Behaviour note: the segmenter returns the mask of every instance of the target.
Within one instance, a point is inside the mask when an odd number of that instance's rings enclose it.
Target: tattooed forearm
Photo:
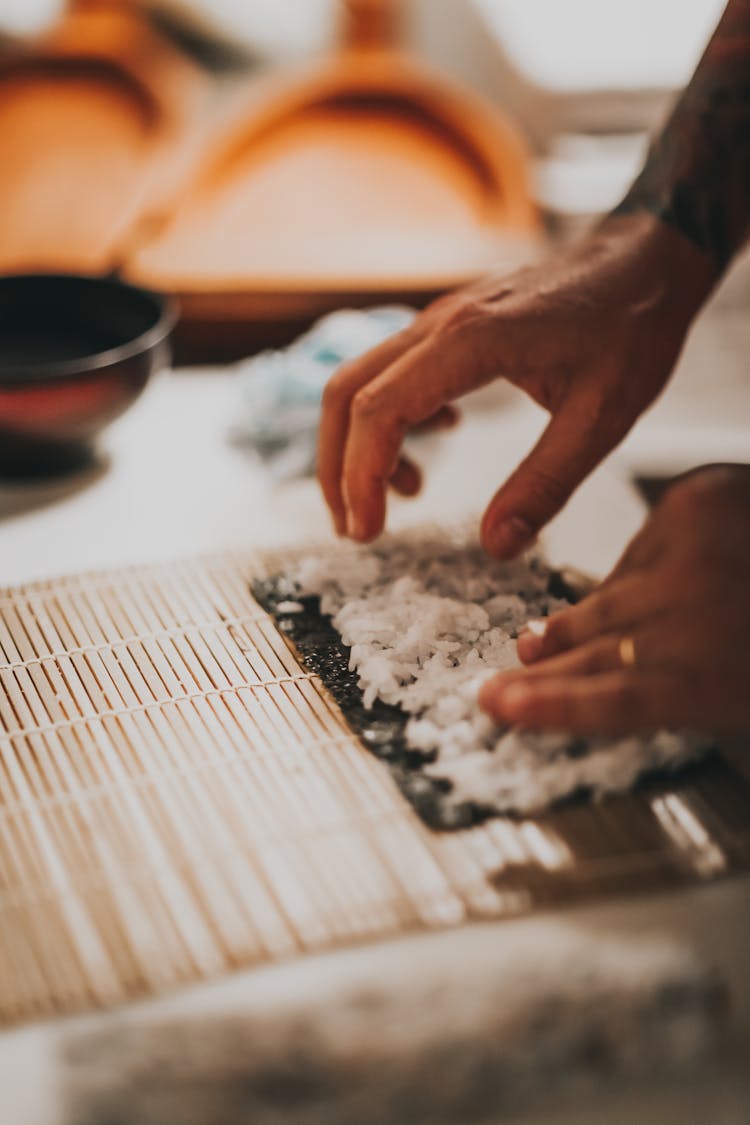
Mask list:
[[[743,245],[750,230],[750,0],[731,0],[690,83],[679,100],[667,124],[652,145],[645,166],[615,214],[648,209],[674,227],[712,257],[721,272],[737,249]]]

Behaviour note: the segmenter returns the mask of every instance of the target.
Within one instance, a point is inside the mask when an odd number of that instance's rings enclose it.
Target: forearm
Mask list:
[[[643,170],[614,214],[619,215],[642,210],[649,211],[677,230],[710,257],[719,275],[750,234],[750,0],[731,0],[688,87],[684,92],[664,129],[654,141]]]

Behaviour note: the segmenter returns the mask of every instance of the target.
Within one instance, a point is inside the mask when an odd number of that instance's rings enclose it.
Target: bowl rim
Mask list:
[[[146,353],[169,338],[177,323],[179,315],[178,302],[169,295],[123,281],[119,277],[61,272],[4,273],[0,277],[0,294],[5,284],[43,282],[77,283],[145,298],[153,303],[155,315],[154,324],[126,342],[101,351],[70,359],[29,364],[21,369],[16,365],[12,366],[4,362],[0,352],[0,386],[11,387],[31,383],[54,382],[60,379],[98,374],[127,360]]]

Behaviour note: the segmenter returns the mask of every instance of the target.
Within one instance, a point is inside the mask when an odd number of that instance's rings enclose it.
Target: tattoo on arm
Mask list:
[[[674,227],[712,257],[719,271],[725,268],[735,251],[743,245],[750,230],[750,0],[731,0],[688,87],[684,91],[662,133],[654,140],[643,170],[614,214],[621,214],[647,209]]]

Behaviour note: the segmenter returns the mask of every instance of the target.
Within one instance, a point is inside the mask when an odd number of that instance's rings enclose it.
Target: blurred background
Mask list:
[[[411,0],[403,5],[402,41],[422,57],[504,105],[528,137],[539,160],[535,178],[537,197],[553,219],[569,229],[615,204],[639,166],[647,134],[662,116],[670,98],[688,79],[724,5],[724,0],[479,0]],[[335,46],[339,25],[339,0],[156,0],[149,6],[206,39],[232,48],[238,62],[260,69],[322,55]],[[0,29],[10,36],[39,34],[63,15],[65,0],[0,0]]]
[[[396,305],[414,308],[475,277],[537,259],[616,205],[639,170],[650,139],[691,74],[725,4],[722,0],[47,0],[0,0],[0,275],[54,271],[111,277],[178,299],[179,316],[173,351],[179,365],[222,365],[290,344],[322,317],[344,308]],[[746,257],[737,262],[699,323],[668,394],[628,440],[622,452],[633,475],[682,470],[699,461],[746,457],[750,384],[745,371],[750,275]],[[262,417],[260,441],[273,444],[280,397],[291,402],[291,428],[303,414],[309,442],[299,463],[310,469],[310,430],[323,380],[339,360],[402,323],[340,321],[286,361],[253,368],[239,409],[248,434]],[[103,313],[94,338],[80,345],[99,353],[130,342],[121,317]],[[14,396],[0,449],[22,413],[36,427],[40,413],[38,387],[25,405],[15,369],[5,387]],[[142,372],[121,401],[110,403],[111,380],[85,438],[126,406],[148,375]],[[10,319],[11,354],[28,356],[43,335],[30,305],[27,334],[20,342],[16,312]],[[52,325],[43,347],[64,357],[72,346],[69,322]],[[60,418],[61,405],[50,396],[46,414]],[[74,416],[68,432],[82,433]]]

